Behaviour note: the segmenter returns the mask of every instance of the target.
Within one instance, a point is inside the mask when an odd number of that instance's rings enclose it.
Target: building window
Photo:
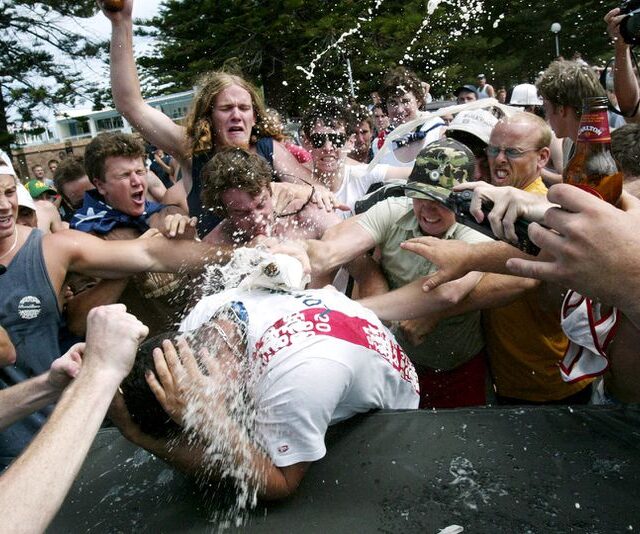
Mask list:
[[[79,136],[87,134],[90,134],[90,128],[87,120],[81,122],[79,121],[75,121],[69,122],[69,131],[71,137]]]
[[[96,125],[97,131],[109,131],[118,129],[122,129],[124,127],[123,120],[121,116],[117,116],[115,117],[105,118],[96,120]]]

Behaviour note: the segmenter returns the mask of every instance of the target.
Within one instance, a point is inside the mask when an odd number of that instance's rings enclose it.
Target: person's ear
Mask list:
[[[353,133],[349,135],[348,134],[347,139],[345,145],[345,150],[346,148],[348,152],[351,152],[355,147],[356,134],[354,133]]]
[[[98,179],[94,179],[96,180],[92,180],[92,183],[97,190],[100,195],[104,196],[106,190],[104,186],[105,185],[105,181]]]
[[[548,147],[544,147],[538,151],[538,165],[539,169],[541,169],[545,167],[550,159],[551,153],[550,149]]]

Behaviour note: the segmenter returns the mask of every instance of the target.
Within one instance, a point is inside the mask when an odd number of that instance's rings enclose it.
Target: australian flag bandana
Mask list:
[[[148,221],[150,216],[158,212],[165,206],[154,202],[145,201],[145,211],[141,216],[133,217],[113,208],[104,202],[103,198],[96,190],[92,190],[85,193],[82,207],[76,211],[70,223],[70,228],[89,233],[102,234],[106,234],[117,227],[137,228],[140,232],[146,232],[149,228]]]
[[[423,140],[427,135],[427,134],[436,128],[444,126],[444,122],[438,122],[425,130],[421,130],[420,127],[415,131],[410,133],[403,137],[393,140],[393,143],[396,149],[410,144],[414,142]]]

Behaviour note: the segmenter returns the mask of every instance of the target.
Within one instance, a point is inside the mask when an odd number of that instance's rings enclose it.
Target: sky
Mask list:
[[[68,28],[81,34],[90,36],[97,41],[110,39],[111,26],[107,18],[100,12],[88,19],[78,18],[69,18],[63,22]],[[89,61],[73,62],[72,64],[86,75],[90,79],[100,82],[109,79],[108,66],[101,61]],[[134,4],[133,13],[134,18],[150,18],[157,14],[162,0],[136,0]],[[143,55],[153,47],[153,38],[134,37],[134,54],[138,56]],[[60,107],[57,112],[65,111],[65,107]],[[53,113],[48,119],[53,119]],[[92,105],[87,102],[86,107]]]

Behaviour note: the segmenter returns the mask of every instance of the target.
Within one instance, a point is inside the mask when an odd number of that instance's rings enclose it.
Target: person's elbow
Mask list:
[[[285,467],[277,467],[272,464],[266,467],[261,479],[257,493],[258,498],[265,501],[274,501],[286,499],[294,494],[298,488],[311,462],[301,462]]]
[[[17,355],[16,354],[15,348],[12,343],[0,343],[0,367],[3,367],[15,364]]]
[[[258,498],[263,501],[278,501],[286,499],[292,496],[298,488],[299,483],[294,485],[282,484],[274,484],[265,486],[258,491]]]

